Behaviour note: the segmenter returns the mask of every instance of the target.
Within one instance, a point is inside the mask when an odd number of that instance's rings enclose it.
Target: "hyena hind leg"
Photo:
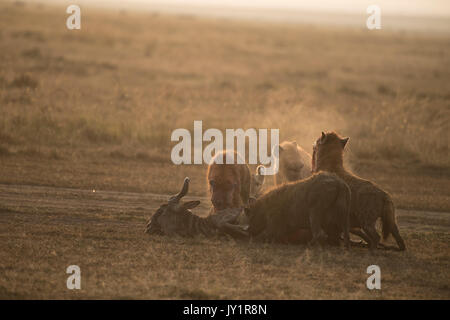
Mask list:
[[[326,236],[326,235],[321,226],[321,219],[320,212],[319,212],[312,210],[309,217],[312,236],[312,240],[307,244],[310,246],[316,245],[319,241],[320,244]]]
[[[357,236],[361,238],[363,240],[355,241],[351,240],[350,243],[353,245],[364,246],[364,243],[361,241],[365,241],[368,245],[370,243],[370,239],[367,235],[362,229],[358,228],[351,228],[349,232],[352,234]]]
[[[378,234],[374,225],[368,225],[363,227],[363,231],[368,235],[370,239],[369,246],[371,251],[377,249],[380,238],[379,234]]]
[[[349,249],[350,247],[350,234],[348,222],[344,222],[341,228],[342,229],[344,244],[345,248]]]
[[[332,246],[339,246],[340,244],[340,242],[341,228],[335,225],[329,225],[328,227],[327,225],[325,232],[327,236],[327,243]]]
[[[400,235],[398,228],[398,227],[395,223],[394,226],[392,228],[391,232],[397,243],[399,248],[399,251],[403,251],[406,250],[406,246],[403,239]]]

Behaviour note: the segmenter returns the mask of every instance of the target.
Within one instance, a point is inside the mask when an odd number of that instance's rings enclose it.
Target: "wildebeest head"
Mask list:
[[[313,146],[312,165],[311,169],[313,173],[325,169],[333,169],[337,167],[342,167],[343,161],[343,152],[349,138],[341,138],[338,134],[334,132],[330,132],[326,133],[322,132],[321,136],[317,139]]]
[[[184,202],[180,199],[185,196],[188,192],[190,179],[186,176],[182,189],[177,195],[173,196],[169,199],[167,204],[163,204],[154,214],[147,225],[146,232],[150,234],[170,235],[177,234],[182,235],[187,232],[186,223],[192,213],[189,209],[197,207],[200,203],[200,201],[190,201]]]

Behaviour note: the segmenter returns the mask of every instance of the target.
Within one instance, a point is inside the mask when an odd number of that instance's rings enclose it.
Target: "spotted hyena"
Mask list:
[[[349,185],[351,192],[351,205],[350,220],[351,232],[361,237],[368,242],[371,250],[376,249],[380,241],[380,237],[375,228],[376,222],[378,218],[382,218],[382,228],[383,238],[386,239],[391,233],[394,237],[400,250],[405,250],[406,246],[400,234],[396,221],[394,205],[390,195],[372,182],[359,177],[346,170],[343,165],[343,157],[344,149],[349,139],[340,137],[337,133],[333,132],[323,133],[314,144],[312,162],[312,172],[325,171],[333,172],[343,179]]]
[[[240,156],[236,151],[225,150],[216,154],[209,165],[207,173],[207,180],[214,212],[230,208],[239,208],[248,205],[250,195],[251,181],[251,174],[247,164],[238,164],[237,160]],[[234,157],[234,164],[227,164],[226,157]],[[217,161],[216,161],[219,156],[222,161]]]
[[[279,146],[279,169],[277,173],[274,177],[276,186],[286,182],[290,182],[303,179],[309,177],[311,174],[311,155],[298,145],[296,141],[283,141]]]
[[[347,184],[335,174],[326,172],[320,172],[305,179],[283,184],[268,191],[244,210],[248,220],[250,236],[258,240],[292,243],[304,243],[308,242],[312,244],[326,238],[330,244],[339,244],[340,234],[344,234],[345,245],[349,247],[349,214],[351,194]]]

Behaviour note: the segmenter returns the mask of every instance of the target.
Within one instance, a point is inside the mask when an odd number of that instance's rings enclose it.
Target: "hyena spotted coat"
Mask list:
[[[338,244],[342,232],[344,236],[345,246],[349,246],[349,226],[350,190],[343,180],[331,173],[318,173],[306,179],[284,184],[269,191],[256,200],[250,207],[245,209],[249,224],[249,233],[252,238],[268,241],[291,243],[304,243],[311,240],[312,245],[327,234],[329,244]]]
[[[405,250],[406,248],[404,241],[400,235],[396,221],[394,205],[391,196],[373,183],[356,176],[345,169],[343,165],[343,152],[349,138],[342,138],[334,132],[323,133],[317,140],[313,147],[312,168],[313,172],[324,171],[332,172],[336,174],[346,182],[350,188],[352,196],[350,218],[351,232],[361,237],[367,242],[372,250],[377,248],[380,238],[375,227],[378,218],[382,218],[382,226],[383,238],[385,239],[392,233],[400,250]]]

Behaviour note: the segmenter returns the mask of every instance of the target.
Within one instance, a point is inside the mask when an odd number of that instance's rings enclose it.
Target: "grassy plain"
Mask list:
[[[0,296],[4,298],[445,298],[450,298],[449,255],[450,168],[448,149],[450,110],[450,44],[448,36],[405,32],[372,31],[357,29],[199,18],[193,16],[94,10],[82,7],[82,29],[76,32],[65,29],[66,8],[35,4],[20,5],[0,1],[0,175],[1,193],[0,210],[2,247],[0,259]],[[351,138],[345,163],[356,173],[379,184],[393,195],[397,208],[440,212],[400,211],[399,224],[409,249],[406,253],[379,252],[372,256],[361,248],[347,252],[339,249],[313,250],[302,247],[253,244],[245,245],[228,240],[147,238],[141,233],[146,220],[166,196],[158,197],[148,193],[175,194],[185,176],[192,177],[191,195],[206,197],[205,165],[175,166],[170,162],[171,132],[177,128],[193,129],[193,120],[203,120],[203,128],[280,128],[280,140],[295,139],[308,151],[322,130],[334,130]],[[79,263],[84,273],[82,292],[65,290],[66,265]],[[383,274],[383,291],[375,293],[365,289],[366,269],[369,264],[380,264]],[[208,199],[204,198],[201,213],[206,212]]]

